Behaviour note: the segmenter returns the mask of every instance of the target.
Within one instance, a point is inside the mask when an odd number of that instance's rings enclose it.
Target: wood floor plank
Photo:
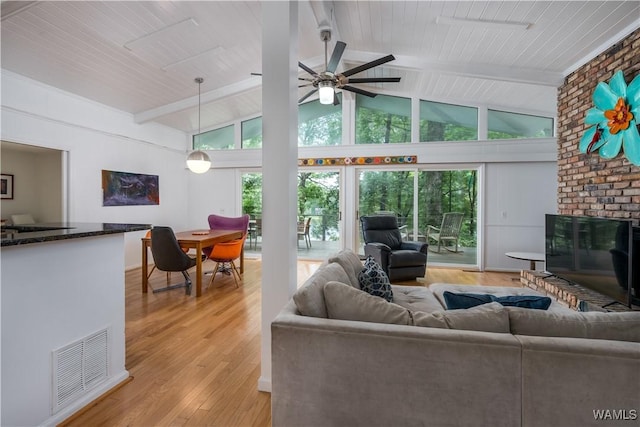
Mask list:
[[[237,289],[231,276],[219,275],[212,286],[204,290],[201,298],[185,295],[183,288],[157,294],[140,292],[141,269],[128,270],[125,275],[126,365],[133,380],[89,406],[61,425],[70,427],[99,426],[153,427],[160,426],[244,426],[267,427],[271,425],[270,394],[257,391],[257,385],[260,374],[261,318],[261,279],[260,260],[247,259],[241,286]],[[417,286],[438,282],[511,286],[519,286],[513,279],[518,274],[481,272],[429,268],[423,282],[402,282]],[[321,264],[316,261],[298,261],[298,286],[302,284]],[[166,275],[162,272],[154,272],[150,279],[151,287],[157,288],[166,286]],[[178,283],[183,277],[178,274],[171,274],[172,283]],[[214,265],[205,264],[203,271],[210,271]],[[205,284],[210,276],[204,276]]]

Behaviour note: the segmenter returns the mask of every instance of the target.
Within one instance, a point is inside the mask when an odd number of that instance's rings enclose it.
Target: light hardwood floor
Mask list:
[[[185,295],[183,288],[157,294],[141,294],[141,269],[126,272],[126,366],[133,379],[65,422],[64,426],[271,426],[270,394],[257,391],[257,384],[260,373],[260,335],[261,327],[260,260],[246,260],[243,284],[236,288],[231,276],[217,275],[214,286],[204,291],[201,299]],[[427,284],[437,282],[517,286],[518,282],[510,280],[518,274],[466,272],[461,270],[429,268],[425,280]],[[320,262],[300,261],[298,265],[298,279],[299,285],[318,268]],[[151,287],[164,287],[166,278],[165,273],[155,271],[150,280]],[[174,283],[180,282],[182,275],[175,273],[171,276]],[[214,266],[207,261],[204,270],[209,272]],[[404,282],[403,284],[424,285],[418,282]]]

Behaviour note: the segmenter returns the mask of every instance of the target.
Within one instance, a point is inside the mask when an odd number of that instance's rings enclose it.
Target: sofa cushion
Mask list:
[[[622,312],[618,313],[606,312],[575,312],[571,313],[545,312],[514,307],[508,307],[511,333],[517,335],[526,335],[583,338],[623,341],[640,342],[640,312]]]
[[[349,284],[354,287],[360,289],[360,285],[357,277],[363,268],[363,264],[358,255],[350,249],[344,249],[329,258],[327,262],[332,263],[336,262],[341,265],[349,277]]]
[[[443,295],[447,309],[465,309],[492,302],[497,302],[505,306],[512,306],[532,309],[547,310],[551,303],[551,299],[549,297],[533,295],[517,295],[497,296],[490,294],[462,293],[455,293],[444,290]]]
[[[420,326],[478,331],[502,333],[509,333],[509,316],[505,307],[495,301],[468,309],[442,311],[430,313],[417,312],[413,313],[414,325]]]
[[[294,293],[293,298],[299,312],[305,316],[327,318],[327,311],[323,291],[324,285],[331,280],[338,281],[345,283],[349,282],[349,277],[340,264],[336,263],[322,264],[319,269]]]
[[[409,325],[447,329],[457,329],[505,333],[509,333],[509,318],[506,310],[500,303],[491,303],[465,310],[440,311],[431,313],[410,310],[396,304],[355,289],[345,284],[331,281],[326,284],[323,289],[327,309],[328,317],[333,319],[392,324]]]
[[[360,285],[360,289],[374,296],[377,296],[383,298],[389,302],[393,301],[393,294],[389,279],[387,275],[379,264],[375,260],[372,256],[368,256],[364,264],[363,270],[359,273],[358,278]]]
[[[331,281],[325,285],[323,290],[328,316],[330,319],[350,320],[379,323],[410,325],[412,319],[409,310],[393,303],[389,303],[385,299],[370,295],[366,292],[356,289],[343,283]]]
[[[391,285],[393,296],[393,302],[403,307],[413,311],[420,311],[428,313],[445,310],[442,305],[429,289],[422,286],[415,286],[395,285]]]

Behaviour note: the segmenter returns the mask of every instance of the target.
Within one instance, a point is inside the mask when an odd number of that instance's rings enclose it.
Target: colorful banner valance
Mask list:
[[[413,155],[411,156],[389,156],[367,157],[349,157],[327,158],[302,158],[298,160],[298,166],[333,166],[356,165],[379,165],[402,164],[410,164],[417,163],[417,156]]]

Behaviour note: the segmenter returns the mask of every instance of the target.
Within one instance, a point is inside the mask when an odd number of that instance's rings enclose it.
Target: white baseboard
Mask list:
[[[130,376],[128,371],[125,370],[116,376],[109,379],[104,383],[100,385],[78,400],[42,422],[40,426],[52,427],[57,425],[77,412],[112,389],[128,379]]]
[[[272,386],[271,381],[271,379],[269,378],[260,377],[258,381],[258,389],[259,391],[271,393]]]

